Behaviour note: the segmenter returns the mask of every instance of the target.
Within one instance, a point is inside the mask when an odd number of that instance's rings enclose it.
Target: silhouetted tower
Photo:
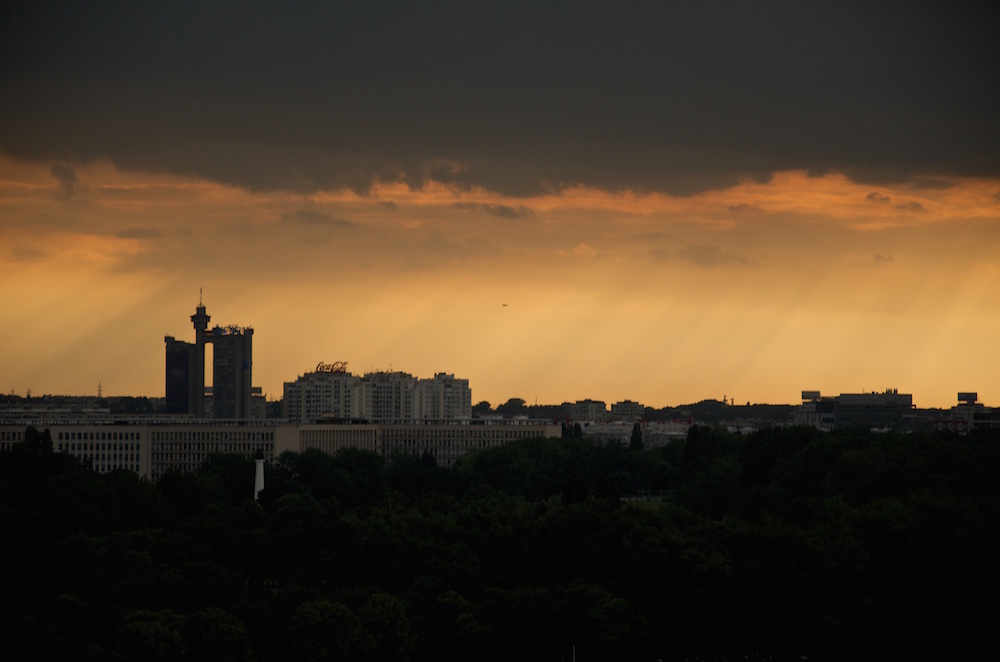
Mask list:
[[[206,330],[210,319],[200,299],[196,312],[191,318],[196,334],[196,343],[191,343],[178,340],[171,336],[165,336],[166,350],[166,413],[171,414],[186,414],[204,418],[205,406],[205,343],[211,341],[211,332]]]
[[[191,397],[191,389],[193,382],[191,378],[192,366],[195,361],[193,344],[177,340],[172,336],[167,335],[165,339],[166,346],[165,359],[165,405],[167,414],[189,414],[194,403]]]
[[[207,330],[211,317],[206,314],[206,309],[201,300],[200,294],[199,303],[196,309],[196,313],[190,318],[196,333],[196,337],[190,376],[189,413],[199,418],[204,417],[205,365],[205,343],[210,340],[210,334]]]
[[[205,391],[205,344],[213,343],[213,405],[215,418],[238,419],[250,418],[252,414],[252,327],[231,326],[207,328],[211,319],[200,298],[195,314],[190,317],[196,336],[195,343],[180,341],[171,336],[165,336],[166,348],[166,410],[168,414],[185,414],[204,419],[206,410]]]

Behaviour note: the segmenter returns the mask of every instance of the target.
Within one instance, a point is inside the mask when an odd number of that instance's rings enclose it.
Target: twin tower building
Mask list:
[[[239,419],[253,418],[252,357],[252,344],[253,328],[233,326],[207,328],[211,318],[200,301],[191,319],[195,332],[195,343],[176,340],[173,336],[165,336],[166,350],[166,410],[168,414],[186,414],[196,418]],[[205,393],[205,346],[208,342],[213,345],[212,388],[209,396]]]
[[[346,372],[346,362],[333,364],[319,364],[315,370],[284,384],[283,415],[289,422],[301,424],[321,420],[407,421],[458,420],[471,418],[471,392],[467,379],[456,379],[453,374],[438,373],[431,379],[419,379],[402,372],[374,372],[358,377]],[[189,343],[166,335],[166,413],[193,417],[235,420],[265,418],[262,390],[251,386],[253,328],[230,326],[209,328],[210,317],[200,301],[191,319],[195,332],[195,343]],[[205,359],[207,343],[213,344],[212,389],[206,389]]]

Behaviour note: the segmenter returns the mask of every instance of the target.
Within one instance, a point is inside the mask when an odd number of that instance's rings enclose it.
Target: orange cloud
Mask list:
[[[831,392],[891,384],[914,392],[917,403],[947,405],[958,387],[1000,394],[992,339],[981,330],[996,327],[998,314],[987,304],[1000,294],[995,255],[1000,243],[1000,182],[973,180],[877,187],[886,204],[868,199],[873,190],[835,174],[815,178],[798,171],[685,197],[577,188],[526,198],[508,198],[474,188],[432,183],[414,191],[402,184],[377,184],[367,196],[341,190],[308,195],[248,191],[178,176],[120,171],[107,163],[73,164],[73,195],[57,196],[63,183],[46,164],[0,159],[0,295],[8,306],[0,327],[10,352],[0,357],[0,371],[15,390],[90,392],[99,377],[113,392],[162,394],[162,334],[183,335],[200,286],[215,322],[252,324],[255,334],[255,381],[277,397],[283,383],[322,359],[349,360],[354,370],[397,368],[424,375],[443,370],[470,377],[475,397],[496,402],[516,396],[551,402],[577,398],[636,399],[658,406],[728,393],[739,400],[791,402],[801,388],[816,386]]]

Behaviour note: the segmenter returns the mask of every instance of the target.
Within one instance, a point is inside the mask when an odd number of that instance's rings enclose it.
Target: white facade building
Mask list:
[[[357,377],[343,370],[318,370],[301,376],[296,381],[284,383],[284,417],[294,423],[306,423],[329,419],[379,421],[404,421],[430,419],[462,419],[471,417],[472,398],[468,380],[455,378],[453,374],[437,373],[432,379],[419,379],[402,372],[376,372]]]
[[[413,420],[406,422],[333,422],[313,424],[294,424],[282,421],[217,421],[189,418],[123,418],[90,421],[44,420],[0,422],[0,448],[8,449],[24,440],[24,433],[28,426],[50,433],[54,452],[71,454],[101,474],[123,469],[155,481],[170,469],[194,470],[213,453],[233,453],[255,458],[258,453],[269,463],[286,451],[301,452],[312,447],[332,454],[342,448],[357,448],[376,452],[389,459],[396,453],[433,455],[440,467],[449,467],[462,455],[472,450],[496,447],[516,440],[561,436],[561,427],[545,421],[493,419]]]
[[[415,406],[417,379],[407,373],[399,372],[377,372],[365,374],[356,386],[356,417],[371,421],[400,420],[411,420],[417,418]]]
[[[423,419],[464,419],[471,418],[472,396],[467,379],[456,379],[453,374],[436,373],[433,379],[420,379],[417,386],[417,403],[416,418]]]
[[[471,451],[498,447],[511,442],[525,439],[561,437],[562,426],[545,421],[518,419],[466,419],[445,421],[441,420],[401,422],[335,423],[298,426],[298,452],[313,448],[332,454],[342,448],[357,448],[377,452],[389,461],[397,453],[420,456],[426,453],[434,457],[439,467],[450,468],[461,456]]]
[[[111,418],[103,420],[12,421],[0,423],[0,439],[23,439],[23,433],[30,424],[40,432],[49,430],[54,453],[64,452],[79,459],[101,474],[121,469],[132,471],[147,479],[156,480],[171,468],[194,470],[212,453],[235,453],[253,456],[259,451],[268,462],[284,451],[297,449],[297,427],[273,421],[254,420],[222,421],[188,418]]]
[[[340,371],[317,371],[300,376],[295,382],[286,382],[284,386],[283,417],[293,422],[314,421],[324,417],[348,419],[355,416],[353,395],[358,378],[346,372]]]

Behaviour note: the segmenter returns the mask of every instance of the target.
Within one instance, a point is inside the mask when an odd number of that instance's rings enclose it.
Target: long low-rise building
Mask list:
[[[434,457],[439,467],[450,467],[466,452],[497,447],[515,441],[534,438],[560,437],[562,432],[560,425],[542,421],[523,419],[465,419],[461,420],[362,422],[340,422],[298,426],[298,451],[314,448],[330,453],[349,447],[375,451],[390,460],[395,453],[415,455],[429,454]]]
[[[54,452],[64,452],[76,457],[101,474],[124,468],[154,481],[171,469],[194,470],[212,453],[234,453],[249,456],[261,455],[269,463],[286,451],[301,452],[312,447],[332,454],[343,448],[355,448],[377,452],[388,460],[397,453],[433,456],[440,467],[451,467],[459,457],[470,451],[496,447],[518,440],[561,436],[561,426],[544,421],[517,419],[486,419],[394,421],[335,421],[312,424],[294,424],[283,421],[243,420],[226,421],[205,419],[122,419],[93,420],[41,420],[0,422],[0,447],[7,448],[22,441],[27,427],[50,431]]]

